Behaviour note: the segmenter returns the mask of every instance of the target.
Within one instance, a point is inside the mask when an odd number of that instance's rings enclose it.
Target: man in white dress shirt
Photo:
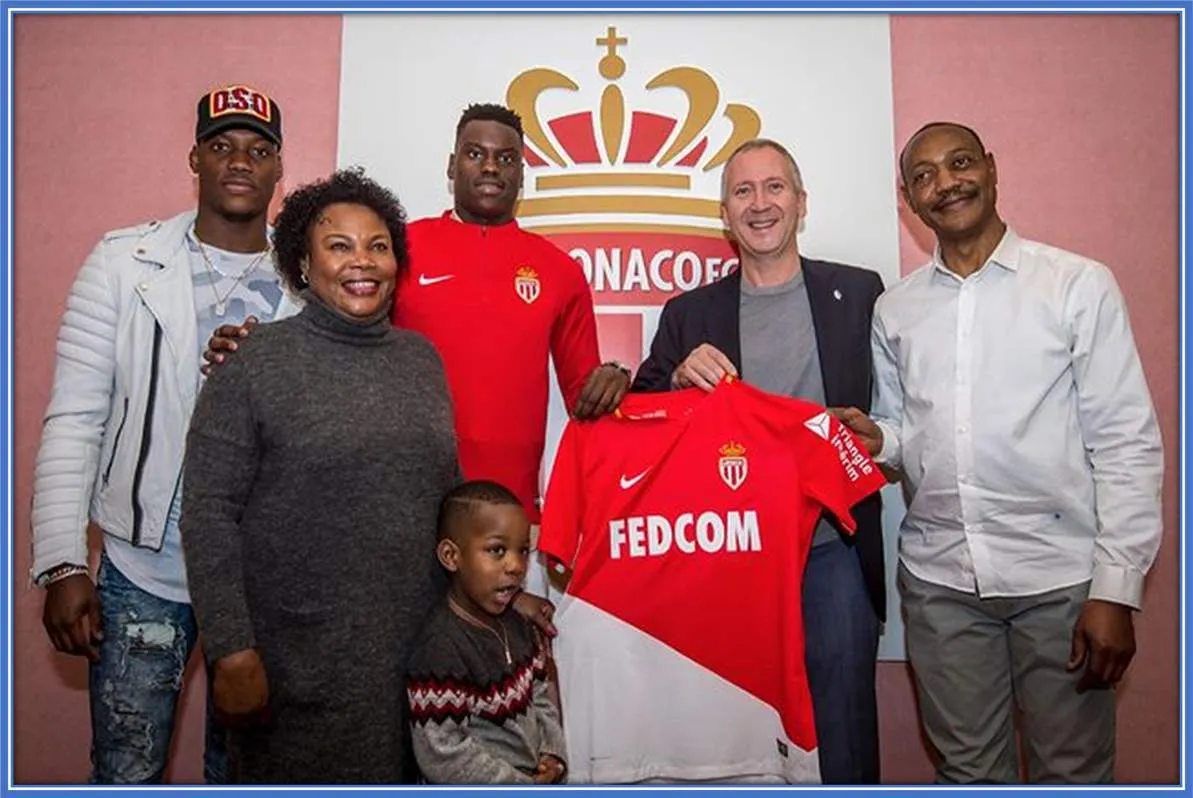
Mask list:
[[[1075,254],[1021,238],[1002,221],[996,210],[997,165],[974,131],[954,123],[932,123],[913,135],[900,156],[903,199],[938,238],[932,261],[889,289],[877,302],[871,333],[876,384],[872,421],[854,408],[838,411],[883,465],[901,470],[910,499],[900,538],[899,582],[906,614],[907,644],[926,734],[941,755],[936,780],[947,783],[1018,782],[1021,773],[1011,707],[1018,704],[1028,780],[1047,783],[1098,783],[1114,779],[1115,691],[1135,651],[1132,613],[1140,608],[1143,583],[1161,541],[1162,449],[1154,410],[1119,289],[1106,266]]]

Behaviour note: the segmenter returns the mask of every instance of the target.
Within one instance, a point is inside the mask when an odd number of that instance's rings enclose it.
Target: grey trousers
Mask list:
[[[905,615],[907,651],[914,674],[924,731],[941,756],[935,779],[941,783],[1018,783],[1021,776],[1013,708],[1019,708],[1028,781],[1035,783],[1110,783],[1113,779],[1115,747],[1115,692],[1109,688],[1078,693],[1075,688],[1081,673],[1067,671],[1073,629],[1088,592],[1088,582],[1028,597],[984,598],[920,580],[899,563],[898,579]]]

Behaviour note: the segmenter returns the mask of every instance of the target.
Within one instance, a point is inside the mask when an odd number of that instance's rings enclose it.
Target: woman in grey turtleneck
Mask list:
[[[402,672],[409,644],[424,615],[445,589],[434,556],[437,503],[456,481],[458,471],[451,405],[442,366],[433,347],[418,334],[393,328],[389,320],[395,285],[406,262],[405,223],[396,197],[358,171],[343,171],[288,195],[273,234],[278,270],[307,300],[298,316],[260,327],[207,382],[198,399],[187,443],[181,528],[191,593],[205,653],[213,664],[212,687],[216,710],[231,723],[229,777],[239,783],[400,783],[413,780]]]

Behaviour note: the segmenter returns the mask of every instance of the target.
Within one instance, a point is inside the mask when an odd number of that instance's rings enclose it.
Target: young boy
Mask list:
[[[439,511],[437,557],[451,577],[446,600],[432,611],[413,648],[407,686],[415,756],[425,778],[431,783],[560,783],[566,775],[563,733],[558,710],[548,691],[546,649],[530,625],[510,607],[526,573],[529,548],[529,521],[516,495],[495,482],[471,481],[457,486],[444,498]]]

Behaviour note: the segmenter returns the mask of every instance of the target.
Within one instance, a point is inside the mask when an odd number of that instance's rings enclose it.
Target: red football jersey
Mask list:
[[[397,290],[393,316],[394,325],[419,332],[432,341],[443,361],[454,406],[461,469],[466,479],[494,479],[514,491],[533,518],[537,519],[538,480],[545,442],[549,383],[549,356],[554,362],[561,392],[570,409],[589,375],[600,364],[592,296],[581,267],[546,238],[521,229],[516,222],[494,226],[461,223],[446,213],[440,217],[421,219],[408,225],[410,266]]]
[[[618,413],[594,423],[570,424],[563,435],[546,498],[539,548],[573,570],[556,618],[561,632],[556,642],[572,780],[601,782],[775,776],[790,781],[819,781],[814,721],[805,670],[801,600],[802,575],[817,520],[825,509],[854,531],[850,508],[886,481],[851,432],[821,406],[765,393],[736,379],[707,394],[699,390],[627,396]]]

